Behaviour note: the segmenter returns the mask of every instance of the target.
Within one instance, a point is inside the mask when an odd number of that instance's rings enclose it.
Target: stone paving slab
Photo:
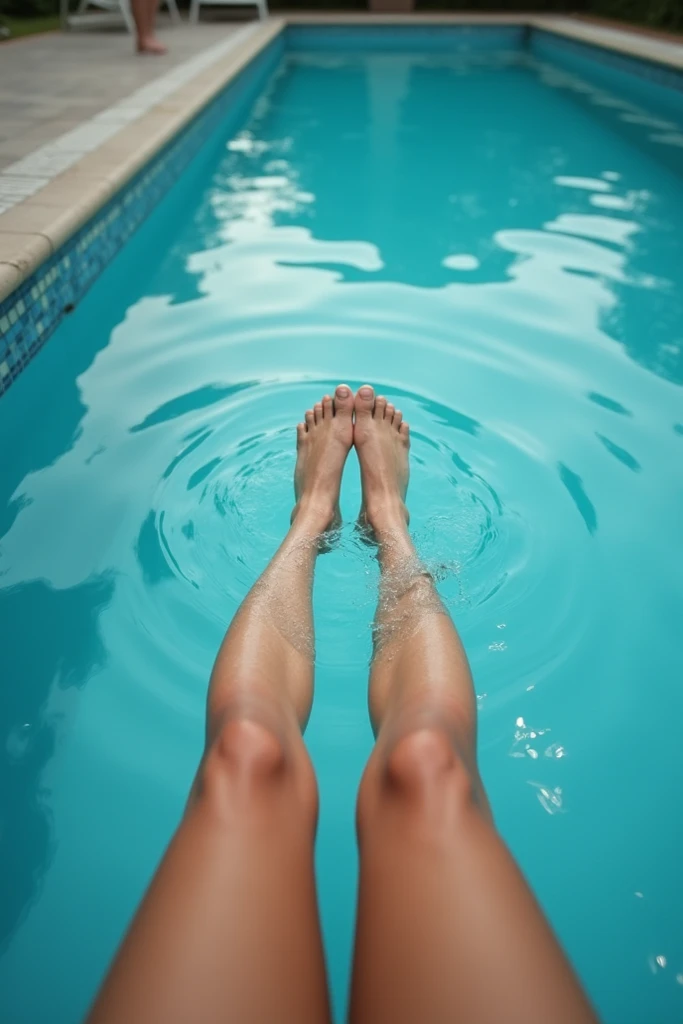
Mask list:
[[[0,44],[0,170],[25,157],[41,146],[56,139],[137,90],[236,32],[241,26],[239,22],[214,21],[193,26],[188,24],[172,25],[168,16],[159,15],[159,36],[170,49],[164,57],[141,56],[134,53],[132,38],[125,30],[88,30],[52,33]]]

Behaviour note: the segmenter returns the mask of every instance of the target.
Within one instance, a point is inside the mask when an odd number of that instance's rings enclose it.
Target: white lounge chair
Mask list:
[[[259,19],[265,19],[268,15],[267,0],[191,0],[190,13],[190,23],[197,23],[199,18],[199,10],[202,3],[212,6],[248,6],[252,4],[256,6],[259,15]]]

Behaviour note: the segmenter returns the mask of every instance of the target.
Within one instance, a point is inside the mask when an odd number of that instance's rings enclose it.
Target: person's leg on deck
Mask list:
[[[313,629],[311,595],[314,566],[322,534],[337,523],[341,475],[352,441],[353,394],[340,385],[333,400],[326,396],[297,428],[296,502],[290,531],[270,565],[245,600],[227,632],[213,669],[208,696],[206,746],[186,811],[91,1012],[88,1024],[219,1024],[326,1024],[330,1014],[314,880],[313,847],[317,816],[317,790],[313,769],[301,738],[313,697]]]
[[[155,24],[157,15],[159,0],[131,0],[131,10],[136,29],[136,49],[138,53],[142,53],[158,55],[164,55],[167,51],[167,47],[155,36]]]
[[[536,901],[494,825],[476,761],[476,701],[467,659],[453,624],[418,559],[408,532],[405,500],[408,481],[409,430],[400,413],[366,386],[356,395],[354,441],[360,459],[364,498],[360,526],[371,531],[377,544],[381,577],[369,695],[370,712],[377,741],[361,783],[358,805],[360,860],[359,902],[350,1016],[352,1024],[571,1024],[594,1022],[595,1016]]]

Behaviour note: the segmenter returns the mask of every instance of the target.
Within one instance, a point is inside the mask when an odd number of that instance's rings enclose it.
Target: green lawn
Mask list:
[[[57,30],[60,24],[58,15],[32,18],[22,18],[0,17],[0,25],[5,26],[10,30],[10,39],[33,34]]]

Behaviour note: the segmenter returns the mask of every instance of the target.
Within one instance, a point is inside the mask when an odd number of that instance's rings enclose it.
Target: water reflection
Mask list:
[[[635,472],[639,472],[641,468],[640,464],[633,455],[623,448],[600,433],[596,433],[596,437],[600,440],[608,452],[628,468]]]
[[[538,801],[546,812],[551,815],[566,812],[562,788],[558,786],[554,787],[537,782],[529,781],[529,785],[535,790]]]
[[[105,653],[99,631],[98,618],[113,596],[114,578],[106,575],[65,590],[56,590],[41,580],[0,590],[0,623],[9,642],[3,644],[3,670],[0,691],[0,791],[3,797],[0,812],[0,876],[5,880],[3,898],[0,904],[0,951],[6,945],[40,891],[41,881],[53,855],[55,843],[49,796],[42,775],[55,750],[70,688],[81,688],[96,667],[104,663]]]
[[[256,380],[230,385],[206,385],[178,396],[164,403],[146,416],[143,421],[134,425],[130,429],[131,433],[141,431],[207,407],[220,402],[256,384]]]
[[[157,527],[155,511],[151,509],[141,526],[135,548],[135,553],[142,570],[144,581],[152,586],[166,579],[172,579],[174,575],[173,571],[162,548]]]
[[[303,228],[297,265],[332,271],[342,283],[392,281],[433,290],[456,282],[472,285],[508,282],[520,257],[534,261],[535,287],[542,293],[549,262],[562,274],[569,305],[594,307],[602,329],[621,344],[633,359],[660,375],[683,384],[683,347],[677,327],[683,317],[683,215],[679,187],[654,187],[648,158],[632,161],[630,174],[604,169],[614,148],[603,123],[652,148],[644,113],[599,88],[523,55],[460,57],[385,54],[359,60],[303,55],[293,60],[243,132],[233,139],[197,216],[210,222],[206,235],[210,253],[192,264],[192,273],[222,265],[221,244],[251,245],[274,229]],[[334,247],[370,239],[380,259],[359,259]],[[319,93],[331,98],[328,123],[321,124],[311,97]],[[597,279],[611,298],[596,302],[596,294],[580,281],[583,274]],[[504,67],[510,102],[494,85]],[[538,78],[550,86],[544,105],[538,105]],[[289,129],[285,137],[276,131],[285,110]],[[462,97],[464,64],[469,74],[466,103]],[[538,107],[532,134],[526,111]],[[556,306],[558,322],[566,317],[565,306]],[[443,111],[458,111],[452,125]],[[289,265],[293,254],[289,246],[283,265]],[[455,160],[452,132],[458,132]],[[304,62],[306,75],[295,73]]]
[[[574,503],[590,534],[594,534],[598,526],[597,513],[595,507],[586,494],[581,477],[562,463],[558,463],[558,471],[562,482],[566,488]]]
[[[322,54],[293,56],[278,70],[244,130],[227,138],[210,187],[198,176],[199,203],[188,207],[180,190],[166,198],[160,264],[145,269],[150,287],[179,305],[201,298],[212,275],[229,276],[235,294],[242,289],[241,264],[252,286],[277,287],[272,268],[297,267],[331,273],[339,283],[393,282],[426,289],[521,282],[554,306],[555,320],[581,332],[581,308],[637,362],[667,379],[683,384],[683,341],[678,327],[683,319],[683,212],[679,180],[651,160],[670,156],[677,174],[683,173],[676,125],[597,85],[524,54],[384,54],[354,59]],[[322,122],[315,96],[326,96],[326,118]],[[228,253],[228,246],[239,246],[243,259],[237,263]],[[522,259],[533,265],[522,278],[516,268]],[[547,279],[549,265],[556,268],[562,284]],[[615,152],[623,155],[624,166],[615,171]],[[533,131],[529,131],[529,109],[535,110]],[[624,138],[615,150],[614,134]],[[539,94],[538,81],[550,87]]]
[[[481,423],[474,418],[465,414],[453,407],[437,401],[432,398],[428,399],[395,385],[391,387],[392,400],[399,407],[401,400],[417,401],[436,423],[461,431],[473,437],[477,437],[482,429]],[[471,470],[462,462],[459,467],[469,474]]]
[[[594,392],[590,392],[586,395],[590,401],[610,411],[621,415],[631,417],[632,413],[616,400],[607,396]]]

